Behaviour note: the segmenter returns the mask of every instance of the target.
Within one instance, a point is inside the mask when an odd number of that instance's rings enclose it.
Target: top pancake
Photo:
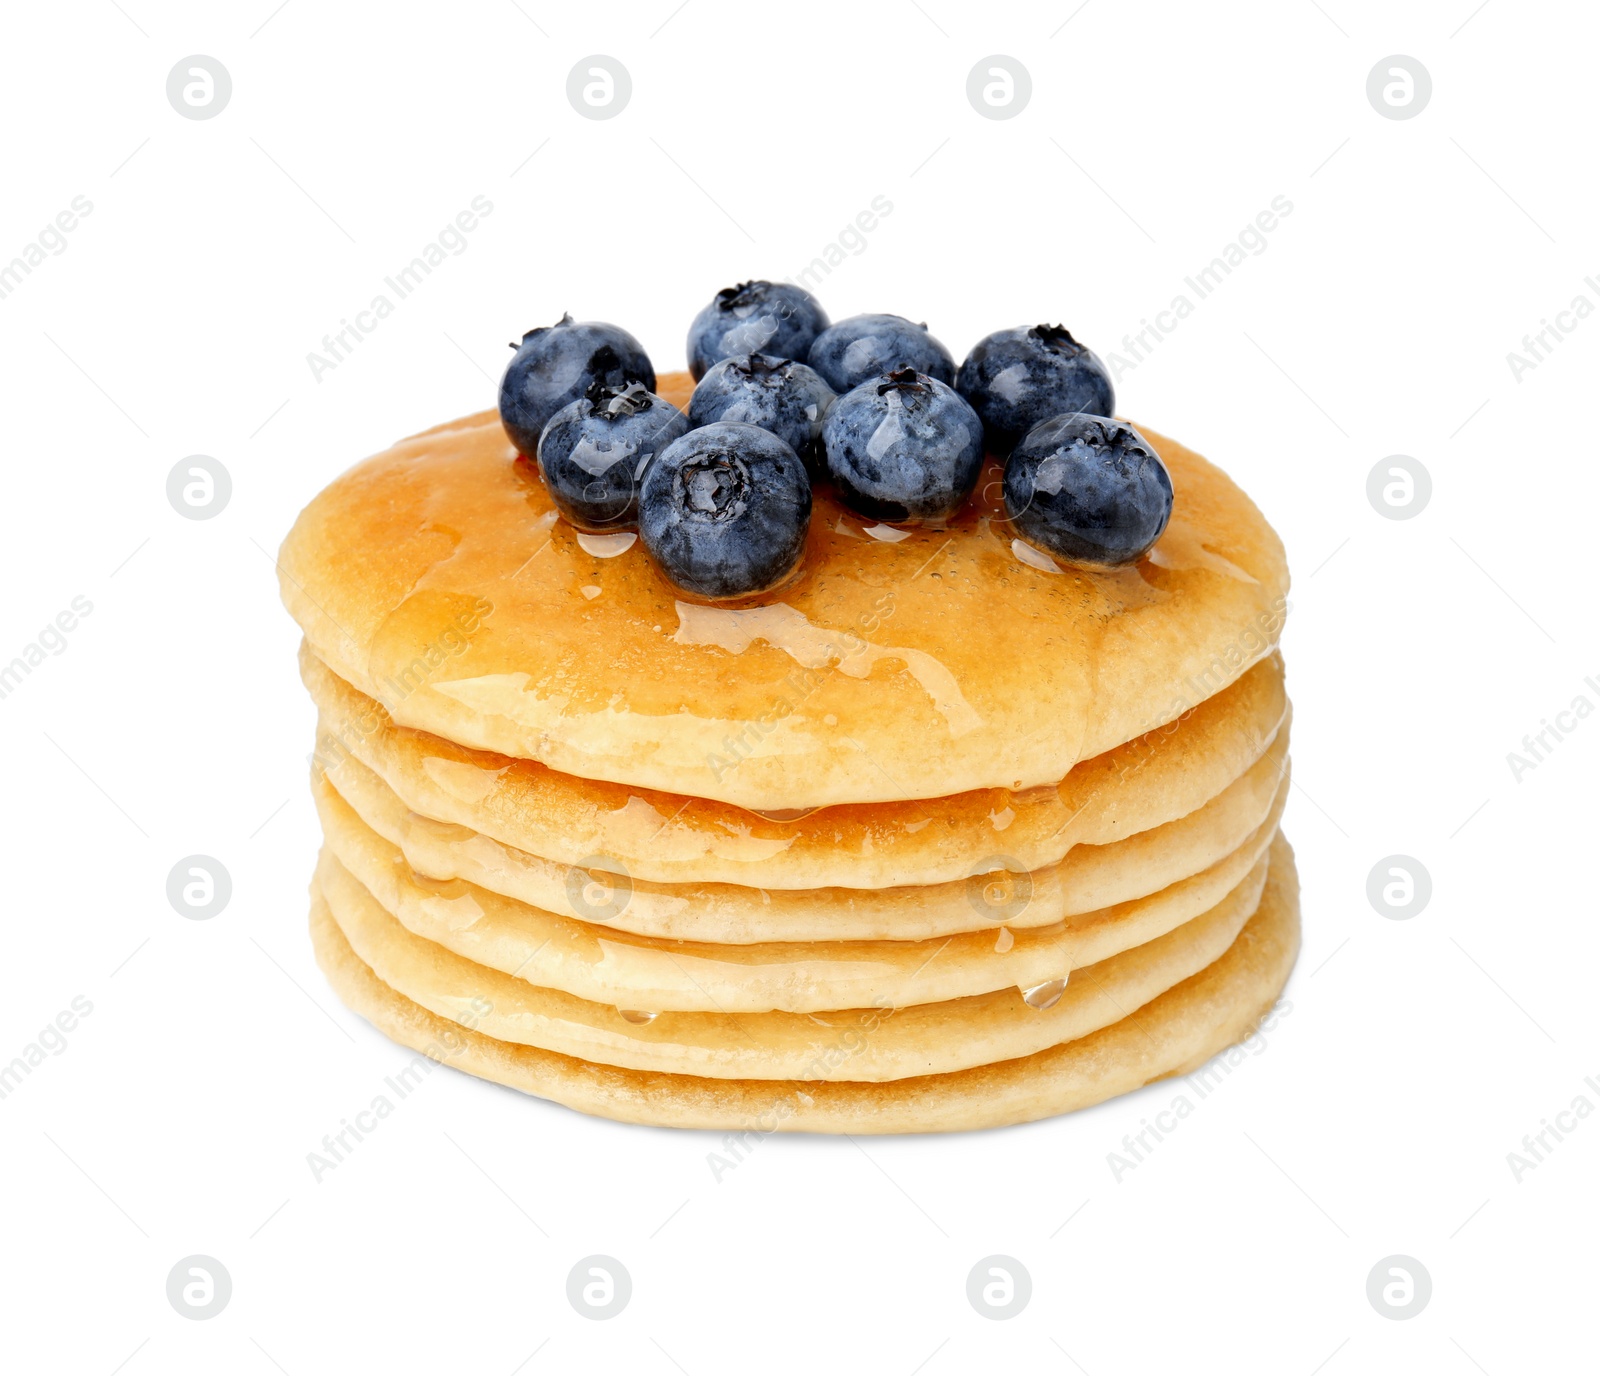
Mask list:
[[[304,509],[279,554],[281,595],[317,655],[347,681],[384,704],[395,721],[469,746],[537,760],[569,774],[724,801],[762,812],[931,797],[980,788],[1025,788],[1059,782],[1075,764],[1173,719],[1228,684],[1274,647],[1283,622],[1288,576],[1281,544],[1254,505],[1221,471],[1175,442],[1142,430],[1168,466],[1176,493],[1172,522],[1154,551],[1136,567],[1111,573],[1036,568],[1015,553],[992,463],[965,509],[945,527],[892,531],[859,518],[819,487],[800,576],[759,606],[710,608],[679,599],[638,543],[613,558],[588,553],[554,508],[535,468],[518,459],[494,411],[415,435],[343,474]],[[690,382],[676,375],[661,379],[661,394],[684,402]]]

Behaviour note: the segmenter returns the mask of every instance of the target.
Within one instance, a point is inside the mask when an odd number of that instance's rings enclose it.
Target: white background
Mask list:
[[[91,1],[7,9],[0,263],[82,194],[94,209],[0,305],[6,469],[2,662],[81,595],[94,610],[0,706],[10,886],[0,978],[0,1062],[82,995],[94,1010],[0,1106],[4,1201],[0,1336],[8,1369],[57,1372],[614,1371],[1009,1371],[1520,1372],[1591,1361],[1598,1122],[1589,1118],[1518,1181],[1506,1156],[1581,1093],[1598,1106],[1593,776],[1600,722],[1592,716],[1518,782],[1506,754],[1581,693],[1600,706],[1593,544],[1595,317],[1518,380],[1506,355],[1581,292],[1596,303],[1595,13],[1576,4],[1168,3],[683,4],[239,5]],[[879,195],[894,209],[818,290],[833,317],[880,309],[926,319],[958,356],[991,328],[1058,319],[1106,355],[1281,194],[1293,214],[1118,387],[1120,411],[1209,454],[1250,491],[1286,540],[1296,580],[1288,632],[1297,784],[1284,826],[1300,853],[1306,936],[1286,1015],[1258,1054],[1120,1182],[1106,1157],[1182,1088],[1165,1084],[1060,1121],[947,1139],[769,1139],[718,1183],[706,1164],[717,1138],[599,1122],[445,1071],[318,1184],[305,1159],[408,1058],[339,1006],[312,962],[304,892],[318,842],[304,776],[312,726],[270,560],[299,507],[348,463],[426,425],[492,405],[507,341],[563,312],[624,323],[671,370],[695,309],[732,280],[795,274]],[[305,357],[479,194],[494,212],[347,360],[315,381]],[[1365,96],[1368,71],[1390,53],[1414,56],[1432,73],[1432,102],[1413,120],[1381,119]],[[633,1301],[607,1323],[580,1318],[564,1295],[568,1269],[595,1252],[627,1265]],[[1033,1301],[1008,1323],[979,1317],[964,1298],[971,1265],[998,1252],[1028,1267]],[[165,899],[168,869],[195,852],[225,863],[234,895],[215,920],[185,921]],[[594,52],[627,65],[634,94],[614,120],[581,120],[565,98],[567,71]],[[198,452],[227,466],[234,496],[215,520],[181,520],[164,495],[168,470]],[[234,1297],[212,1321],[181,1318],[165,1297],[167,1271],[194,1252],[225,1263]],[[234,94],[214,120],[180,119],[165,97],[167,72],[189,53],[225,63]],[[1384,520],[1366,500],[1368,470],[1398,452],[1430,470],[1433,500],[1415,520]],[[1034,95],[1015,119],[981,119],[965,98],[967,72],[990,53],[1022,60]],[[1411,921],[1386,921],[1366,901],[1368,870],[1394,852],[1424,863],[1434,895]],[[1434,1281],[1428,1309],[1397,1323],[1368,1304],[1367,1272],[1394,1252],[1421,1260]]]

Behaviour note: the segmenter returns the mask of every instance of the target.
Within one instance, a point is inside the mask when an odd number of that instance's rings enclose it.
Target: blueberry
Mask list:
[[[689,407],[689,423],[697,428],[719,420],[757,425],[784,440],[806,463],[810,472],[818,471],[823,423],[836,395],[824,380],[807,365],[762,354],[729,357],[713,365],[695,388]]]
[[[1056,416],[1031,429],[1012,452],[1005,469],[1003,491],[1007,513],[1026,541],[1066,560],[1094,567],[1118,567],[1136,562],[1153,547],[1169,523],[1174,492],[1168,472],[1154,450],[1132,426],[1104,418],[1074,413]]]
[[[944,345],[928,333],[926,326],[891,314],[864,314],[848,318],[824,330],[812,345],[807,361],[840,395],[867,381],[907,366],[950,386],[955,382],[955,362]]]
[[[596,382],[585,396],[563,408],[550,419],[538,441],[537,463],[556,507],[579,529],[598,532],[633,528],[637,524],[638,490],[643,471],[653,457],[689,430],[689,423],[680,411],[638,383],[615,389]]]
[[[787,443],[762,428],[734,422],[717,422],[684,434],[665,449],[645,471],[640,497],[639,519],[641,539],[664,576],[680,590],[706,600],[724,600],[765,592],[784,581],[797,566],[803,550],[811,508],[811,488],[803,463]]]
[[[619,327],[601,322],[575,322],[566,314],[561,321],[526,333],[503,377],[499,394],[499,410],[507,433],[522,454],[533,456],[543,429],[555,412],[584,395],[595,383],[618,388],[636,382],[653,392],[657,382],[650,360],[637,340]]]
[[[955,385],[983,419],[991,451],[1002,457],[1033,427],[1052,417],[1075,412],[1110,418],[1115,406],[1113,384],[1104,363],[1090,350],[1078,343],[1062,325],[1042,325],[997,331],[976,343],[962,365]]]
[[[953,387],[908,367],[853,389],[835,403],[823,428],[827,470],[841,499],[856,511],[882,521],[937,520],[955,513],[977,482],[983,459],[983,430],[978,416]]]
[[[792,284],[755,280],[722,289],[697,315],[688,334],[687,348],[691,374],[698,382],[713,364],[728,357],[761,353],[774,357],[804,361],[813,340],[830,323],[824,309],[810,293]]]

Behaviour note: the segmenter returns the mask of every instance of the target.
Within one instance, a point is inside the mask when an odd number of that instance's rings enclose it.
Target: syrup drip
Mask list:
[[[638,538],[636,532],[628,532],[601,534],[577,531],[575,535],[577,544],[586,552],[598,558],[613,558],[626,553],[634,544]]]
[[[863,527],[863,533],[873,539],[886,543],[898,543],[910,538],[912,532],[882,523]]]
[[[1019,561],[1031,567],[1050,574],[1060,574],[1065,571],[1047,554],[1019,538],[1014,538],[1011,543],[1012,552]]]
[[[1064,976],[1020,990],[1023,1000],[1029,1007],[1039,1011],[1045,1011],[1055,1006],[1063,996],[1068,983],[1068,976]]]

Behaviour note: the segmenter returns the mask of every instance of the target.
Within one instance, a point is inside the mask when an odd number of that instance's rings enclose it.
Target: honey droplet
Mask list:
[[[1024,1001],[1030,1007],[1039,1011],[1045,1011],[1055,1006],[1063,995],[1068,983],[1068,976],[1064,976],[1020,990]]]
[[[637,532],[603,533],[594,533],[580,531],[576,533],[576,541],[583,550],[594,557],[603,558],[615,557],[624,553],[631,548],[637,539]]]
[[[624,1021],[636,1025],[648,1025],[659,1016],[658,1012],[622,1009],[617,1010]]]
[[[1014,936],[1008,928],[1002,926],[999,930],[994,948],[997,953],[1005,953],[1012,949],[1014,942]]]
[[[1056,562],[1047,554],[1018,538],[1013,540],[1011,546],[1013,554],[1021,562],[1040,571],[1057,575],[1063,571]]]
[[[881,523],[865,527],[863,533],[876,540],[887,543],[898,543],[910,538],[911,532],[885,524]]]

